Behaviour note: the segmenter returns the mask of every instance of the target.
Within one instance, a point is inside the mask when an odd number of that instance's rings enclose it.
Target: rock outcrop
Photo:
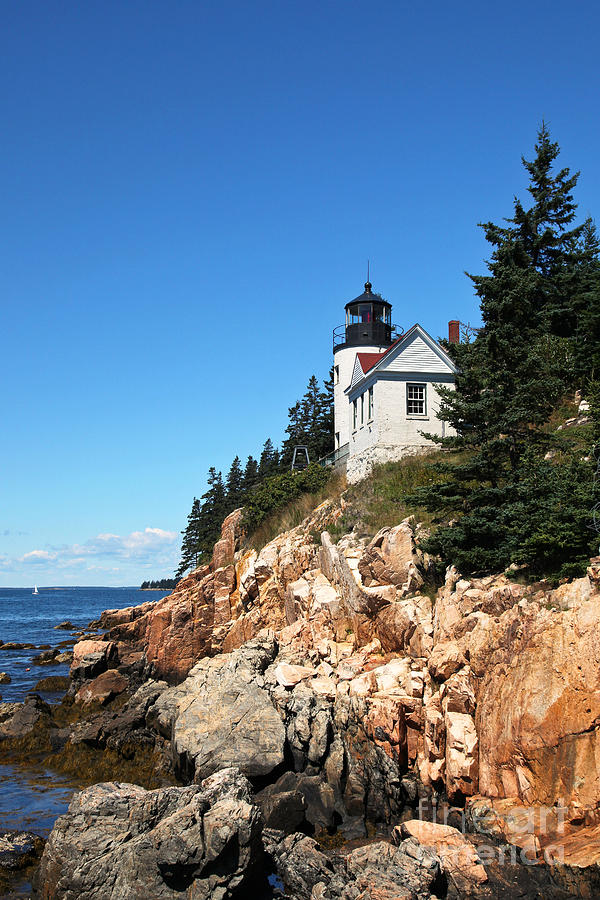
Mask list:
[[[130,900],[143,897],[164,900],[185,896],[201,900],[250,897],[262,878],[261,816],[247,781],[236,771],[229,769],[220,772],[198,785],[168,788],[149,792],[136,785],[115,783],[98,784],[74,796],[66,813],[58,819],[46,846],[35,881],[34,897],[50,900],[84,897],[94,900]]]
[[[227,767],[236,767],[251,783],[272,844],[272,856],[299,896],[326,900],[387,897],[410,859],[421,859],[418,880],[423,898],[442,880],[458,895],[496,896],[469,848],[454,833],[408,825],[433,796],[471,811],[473,830],[547,860],[561,885],[593,883],[574,874],[581,851],[575,840],[576,830],[596,828],[600,795],[600,561],[592,561],[588,575],[552,590],[545,584],[524,586],[503,575],[466,580],[452,567],[434,600],[423,592],[429,564],[418,549],[412,520],[381,531],[370,541],[351,533],[335,543],[325,529],[341,515],[341,508],[327,500],[299,527],[278,536],[258,552],[241,548],[240,510],[227,517],[211,563],[183,579],[169,597],[128,610],[108,612],[100,622],[110,629],[101,639],[76,643],[72,668],[74,708],[89,710],[84,721],[72,727],[66,745],[104,748],[123,757],[141,745],[176,779],[197,784]],[[550,860],[541,827],[521,843],[512,842],[510,826],[478,827],[475,812],[488,804],[502,821],[503,810],[521,807],[564,809],[565,840],[574,862]],[[336,863],[299,830],[318,836],[338,828],[347,836],[365,838],[368,823],[406,826],[395,834],[400,844],[379,850],[389,876],[372,871],[375,857],[363,847]],[[37,700],[0,723],[0,741],[34,727],[50,715]],[[448,846],[462,857],[457,869],[450,869]]]
[[[278,628],[286,625],[285,600],[288,585],[316,564],[319,549],[303,526],[282,535],[261,551],[239,554],[242,510],[236,510],[225,519],[220,540],[215,546],[211,563],[196,570],[179,582],[174,592],[161,600],[122,610],[111,610],[101,616],[100,625],[110,629],[103,639],[142,650],[149,670],[157,677],[178,683],[199,659],[236,649],[266,627]],[[340,513],[329,500],[316,510],[308,524],[310,528],[323,527]]]
[[[262,687],[262,673],[275,657],[276,649],[274,639],[252,640],[240,651],[212,659],[202,660],[193,668],[183,683],[162,693],[151,712],[162,733],[170,736],[179,771],[196,781],[201,780],[220,769],[235,766],[244,774],[250,776],[267,776],[283,763],[285,738],[283,722]]]
[[[265,835],[265,843],[289,892],[288,896],[297,900],[418,900],[427,900],[435,896],[442,896],[444,881],[440,859],[435,853],[409,838],[396,847],[384,840],[357,848],[346,855],[331,857],[325,854],[315,841],[305,835],[297,833],[284,838],[281,833],[272,832]]]
[[[323,774],[332,740],[343,746],[345,780],[338,801],[359,810],[358,795],[374,792],[385,818],[401,807],[400,781],[404,773],[415,772],[426,789],[445,790],[454,803],[477,794],[541,804],[565,803],[572,818],[583,817],[600,802],[600,649],[595,637],[600,623],[600,595],[594,565],[586,577],[554,589],[521,586],[502,576],[467,581],[451,568],[434,604],[421,591],[428,563],[419,553],[411,520],[381,531],[368,543],[350,534],[334,545],[325,529],[342,511],[328,500],[299,527],[279,536],[259,552],[240,550],[240,510],[227,517],[211,563],[181,581],[172,595],[138,609],[106,613],[102,623],[113,625],[102,640],[76,643],[72,675],[89,679],[120,666],[125,655],[139,653],[144,671],[180,684],[160,702],[166,707],[177,697],[177,716],[155,713],[162,735],[173,740],[178,767],[206,775],[210,765],[238,764],[253,777],[259,775],[257,757],[264,753],[263,775],[276,770],[288,752],[298,771],[311,764]],[[268,628],[279,646],[262,672],[235,674],[242,657],[225,658]],[[328,744],[318,760],[310,727],[311,710],[327,721]],[[384,799],[373,785],[374,771],[382,767],[399,773],[389,779]],[[224,717],[221,729],[207,711],[209,695]],[[242,760],[242,747],[257,746],[254,763]],[[79,696],[105,696],[99,687],[86,686]],[[262,745],[256,730],[262,720],[266,744]],[[313,541],[316,530],[322,531],[321,547]],[[239,757],[225,747],[239,746]]]

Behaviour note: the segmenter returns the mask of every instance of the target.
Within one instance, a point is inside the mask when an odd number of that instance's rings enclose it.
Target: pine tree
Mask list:
[[[277,471],[279,467],[279,460],[277,451],[274,448],[271,439],[268,437],[263,446],[259,462],[258,473],[259,479],[261,480]]]
[[[240,458],[236,455],[229,470],[226,481],[226,491],[227,505],[231,511],[243,504],[243,472]]]
[[[321,456],[320,452],[322,444],[320,431],[321,427],[321,418],[324,401],[324,397],[320,389],[316,376],[312,375],[308,382],[307,389],[301,401],[301,420],[304,437],[303,443],[308,447],[310,460],[316,462]]]
[[[280,460],[280,466],[283,471],[289,470],[293,459],[293,452],[295,447],[305,444],[306,437],[303,419],[303,413],[301,401],[297,401],[292,407],[288,408],[288,424],[286,428],[287,438],[283,441]]]
[[[243,475],[242,486],[242,496],[246,497],[248,494],[258,482],[258,471],[259,467],[257,461],[250,455],[247,460]]]
[[[573,332],[574,376],[579,386],[585,388],[591,382],[600,379],[600,243],[592,220],[588,219],[584,224],[581,243],[577,283],[573,292],[572,305]]]
[[[202,495],[202,502],[200,518],[200,543],[206,557],[210,556],[214,542],[218,539],[222,522],[229,511],[225,488],[223,482],[222,473],[214,468],[210,467],[207,479],[208,490]]]
[[[521,526],[526,495],[523,484],[543,483],[562,510],[569,494],[568,479],[576,476],[585,482],[580,466],[564,466],[560,474],[543,459],[555,439],[549,429],[544,427],[554,406],[568,387],[573,387],[574,343],[580,317],[575,309],[575,298],[589,268],[582,255],[586,226],[571,227],[576,209],[571,192],[578,178],[565,169],[553,174],[553,164],[560,151],[543,124],[539,132],[534,161],[522,160],[529,174],[533,205],[527,209],[515,198],[513,217],[500,226],[488,222],[481,227],[493,249],[488,265],[489,275],[470,275],[480,300],[484,326],[473,343],[451,348],[460,369],[454,390],[440,389],[443,400],[439,416],[455,428],[456,436],[438,440],[446,448],[463,451],[458,462],[437,466],[448,478],[443,484],[417,492],[414,499],[432,510],[455,519],[452,525],[439,528],[426,545],[427,549],[458,565],[464,573],[502,568],[517,558],[535,570],[544,565],[557,566],[569,553],[558,535],[559,521],[555,540],[548,529],[540,531],[544,538],[521,552],[525,534]]]
[[[281,458],[281,466],[284,471],[289,469],[293,458],[293,451],[295,446],[307,446],[310,460],[314,463],[333,450],[333,370],[330,370],[330,380],[323,383],[325,390],[321,390],[316,376],[312,375],[308,381],[307,388],[301,400],[288,409],[288,425],[286,429],[287,438],[283,442]]]
[[[329,376],[323,383],[323,390],[321,394],[317,428],[318,438],[318,453],[317,460],[327,455],[333,451],[334,447],[334,369],[332,365],[329,372]]]
[[[183,537],[181,552],[181,559],[176,574],[176,578],[181,578],[186,571],[197,566],[201,555],[200,540],[200,522],[201,510],[200,501],[195,497],[188,518],[186,528],[182,531]]]

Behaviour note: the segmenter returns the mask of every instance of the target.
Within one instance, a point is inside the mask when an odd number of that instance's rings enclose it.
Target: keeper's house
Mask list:
[[[334,421],[336,462],[345,462],[348,481],[355,482],[366,476],[374,464],[394,460],[436,446],[423,436],[422,432],[444,436],[450,433],[447,426],[437,416],[440,403],[437,385],[453,387],[456,367],[441,345],[418,324],[400,335],[398,327],[391,324],[391,304],[372,292],[372,285],[367,281],[364,293],[346,304],[346,323],[334,330]],[[459,338],[459,323],[453,320],[449,325],[449,340],[456,343]]]

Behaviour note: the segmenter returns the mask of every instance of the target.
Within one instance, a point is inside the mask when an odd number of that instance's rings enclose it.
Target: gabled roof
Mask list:
[[[367,375],[375,375],[377,371],[385,370],[388,365],[406,349],[420,339],[422,351],[428,350],[438,358],[440,364],[440,368],[453,373],[457,371],[455,364],[438,342],[434,339],[417,323],[404,334],[399,337],[387,350],[381,353],[357,353],[354,371],[350,387],[346,389],[347,393],[354,390],[357,384],[365,379]]]
[[[358,353],[357,356],[363,372],[365,374],[383,357],[384,353]]]

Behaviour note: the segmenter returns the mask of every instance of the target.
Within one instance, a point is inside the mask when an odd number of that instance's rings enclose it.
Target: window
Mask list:
[[[335,366],[334,368],[335,376],[335,384],[338,384],[339,382],[339,366]]]
[[[369,421],[373,419],[373,386],[368,391],[368,419]]]
[[[357,424],[357,400],[353,400],[353,429],[356,430]]]
[[[426,415],[426,384],[419,384],[407,383],[407,415]]]
[[[364,394],[362,394],[360,399],[361,403],[361,427],[364,423]]]
[[[368,303],[364,304],[357,304],[350,307],[347,311],[347,324],[366,324],[372,322],[373,318],[373,309],[372,304]]]
[[[340,447],[340,436],[339,432],[336,432],[335,435],[335,449],[339,449]]]

